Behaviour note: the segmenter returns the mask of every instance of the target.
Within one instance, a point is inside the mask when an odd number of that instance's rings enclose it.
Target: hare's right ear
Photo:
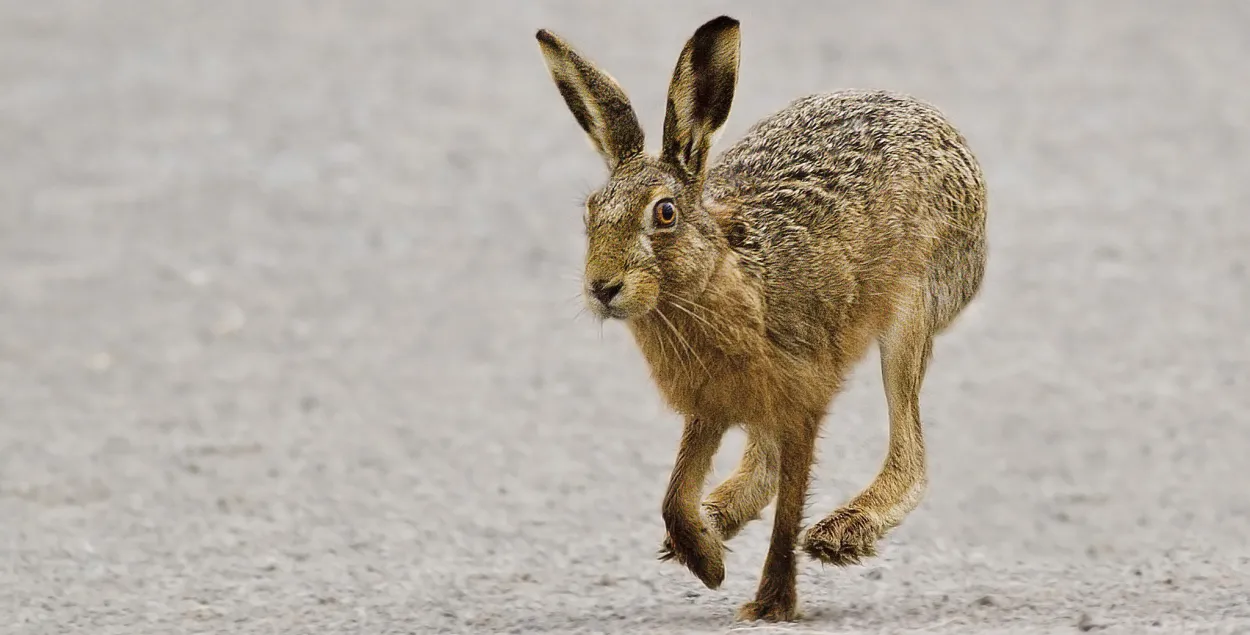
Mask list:
[[[662,158],[694,177],[702,177],[713,140],[728,117],[735,90],[739,66],[740,36],[738,21],[727,16],[721,16],[707,22],[697,29],[682,51],[671,79],[663,131]]]
[[[598,69],[554,34],[546,30],[539,30],[536,35],[547,66],[563,98],[594,147],[605,160],[610,171],[625,160],[642,153],[644,145],[644,135],[631,105],[623,90],[608,74]]]

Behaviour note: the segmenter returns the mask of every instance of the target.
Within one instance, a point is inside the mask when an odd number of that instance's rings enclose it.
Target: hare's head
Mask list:
[[[563,98],[594,147],[607,163],[610,175],[606,184],[588,196],[584,218],[588,239],[584,290],[588,304],[598,317],[628,319],[649,313],[665,296],[692,299],[704,289],[726,246],[721,228],[704,207],[701,196],[711,144],[728,116],[737,78],[739,57],[738,21],[722,16],[699,27],[680,54],[670,85],[660,155],[644,154],[644,135],[631,104],[619,85],[552,33],[541,29],[537,35],[545,61]]]

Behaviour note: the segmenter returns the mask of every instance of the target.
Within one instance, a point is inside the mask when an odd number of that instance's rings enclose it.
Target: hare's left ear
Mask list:
[[[563,98],[594,147],[604,159],[610,171],[623,161],[641,153],[644,147],[644,135],[633,109],[625,93],[612,77],[597,68],[554,34],[546,30],[539,30],[536,35],[546,64]]]
[[[739,65],[740,38],[739,21],[722,15],[702,25],[687,42],[676,65],[670,85],[663,131],[662,158],[694,177],[703,177],[708,156],[716,135],[727,119],[735,90]]]

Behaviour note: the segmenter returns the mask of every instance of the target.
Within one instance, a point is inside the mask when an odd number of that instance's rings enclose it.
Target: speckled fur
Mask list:
[[[772,539],[757,597],[738,612],[741,619],[791,620],[797,617],[795,546],[828,563],[846,565],[876,554],[876,542],[920,502],[927,482],[918,397],[934,339],[977,294],[985,266],[985,188],[981,171],[963,138],[938,110],[912,97],[880,91],[848,91],[804,97],[756,124],[708,168],[708,149],[729,112],[738,68],[738,22],[722,16],[701,26],[682,51],[671,82],[661,154],[642,153],[642,133],[621,88],[549,32],[539,31],[543,52],[563,96],[611,170],[609,182],[587,199],[587,280],[620,283],[620,294],[608,306],[588,295],[588,303],[598,315],[626,320],[668,405],[686,418],[685,429],[662,510],[667,532],[661,556],[684,564],[709,587],[718,587],[724,576],[722,545],[775,498],[777,503]],[[880,474],[861,493],[799,535],[815,441],[824,414],[847,374],[874,341],[879,344],[890,415],[890,446]],[[740,424],[748,431],[748,446],[738,470],[701,502],[704,480],[725,429]],[[674,230],[657,231],[649,219],[656,199],[673,199],[681,216]]]

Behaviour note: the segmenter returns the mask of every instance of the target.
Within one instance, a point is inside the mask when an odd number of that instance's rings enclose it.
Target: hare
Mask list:
[[[724,581],[723,544],[776,499],[771,542],[755,599],[738,609],[739,620],[797,620],[796,546],[825,564],[848,565],[876,555],[876,543],[918,505],[927,486],[926,461],[918,398],[934,339],[978,293],[986,262],[986,192],[981,169],[962,136],[936,108],[908,96],[881,91],[848,91],[806,96],[757,123],[712,166],[707,159],[714,139],[729,115],[739,67],[740,23],[723,15],[698,27],[681,52],[670,82],[659,156],[644,153],[644,134],[628,99],[619,84],[547,29],[536,32],[543,57],[562,97],[611,172],[606,184],[586,200],[584,222],[588,238],[584,291],[588,307],[601,319],[621,320],[628,326],[666,403],[684,418],[684,430],[661,510],[666,533],[660,557],[682,563],[710,589]],[[889,413],[888,453],[878,475],[864,490],[800,534],[815,445],[824,414],[850,370],[877,342]],[[723,435],[734,424],[746,429],[748,443],[737,470],[703,499],[703,487]]]

